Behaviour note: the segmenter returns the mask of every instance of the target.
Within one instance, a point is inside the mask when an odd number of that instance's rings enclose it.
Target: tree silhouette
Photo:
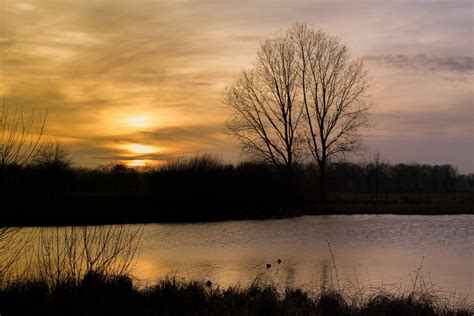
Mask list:
[[[320,30],[314,30],[306,24],[296,24],[287,32],[298,49],[300,69],[299,86],[303,99],[306,126],[304,132],[305,141],[313,158],[320,168],[320,190],[321,199],[325,199],[325,180],[328,163],[360,148],[360,142],[357,132],[363,127],[368,126],[368,106],[365,94],[369,86],[369,80],[367,72],[361,60],[352,58],[347,47],[337,38],[329,35]]]
[[[47,142],[42,145],[39,149],[37,155],[35,156],[34,163],[41,168],[57,170],[70,168],[72,163],[69,157],[69,153],[65,145],[61,144],[61,143],[57,141],[55,142]]]
[[[300,68],[298,61],[298,53],[288,36],[282,35],[275,38],[264,41],[258,51],[255,63],[252,69],[242,71],[238,79],[230,86],[225,89],[223,102],[232,110],[232,115],[227,124],[228,131],[241,143],[244,152],[261,161],[269,162],[278,166],[282,166],[292,169],[298,158],[298,128],[303,112],[302,104],[299,99],[298,79]]]
[[[321,199],[325,198],[325,180],[328,163],[360,148],[360,144],[357,131],[368,125],[368,105],[364,96],[369,84],[367,72],[360,60],[352,58],[347,47],[336,38],[328,35],[320,30],[314,30],[306,24],[295,24],[283,34],[263,42],[258,52],[254,67],[250,70],[244,70],[236,82],[225,90],[224,103],[232,109],[232,116],[228,123],[228,129],[240,142],[245,151],[262,160],[292,168],[302,152],[301,144],[305,143],[307,149],[319,167],[320,177]]]

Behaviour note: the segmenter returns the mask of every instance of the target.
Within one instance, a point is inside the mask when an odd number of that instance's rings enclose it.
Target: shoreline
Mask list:
[[[259,201],[252,203],[246,203],[242,200],[234,201],[161,201],[144,197],[112,197],[100,196],[77,199],[66,198],[43,201],[32,200],[36,203],[26,203],[22,205],[6,206],[4,211],[0,213],[0,226],[15,226],[19,227],[38,226],[70,226],[120,224],[181,223],[217,222],[239,220],[258,220],[292,218],[307,215],[423,215],[474,215],[473,205],[469,199],[463,200],[431,201],[432,202],[418,201],[405,202],[399,201],[377,201],[347,200],[329,201],[324,203],[310,202],[300,202],[293,205],[288,200],[283,207]],[[68,214],[63,213],[66,209]]]

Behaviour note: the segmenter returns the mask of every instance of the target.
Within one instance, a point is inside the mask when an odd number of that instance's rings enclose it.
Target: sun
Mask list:
[[[157,152],[157,148],[153,146],[149,145],[147,145],[132,143],[133,144],[129,144],[123,145],[123,148],[134,154],[149,154]]]
[[[144,167],[149,165],[148,161],[146,160],[132,160],[127,163],[128,168],[129,167]]]

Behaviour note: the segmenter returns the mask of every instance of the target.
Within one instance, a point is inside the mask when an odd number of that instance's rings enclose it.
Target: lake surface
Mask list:
[[[411,289],[415,280],[435,289],[468,295],[470,300],[474,297],[473,278],[474,215],[433,216],[365,215],[334,215],[330,216],[306,216],[288,219],[256,221],[236,221],[188,224],[159,224],[131,225],[132,230],[142,227],[143,234],[139,243],[139,252],[135,260],[133,274],[141,284],[149,284],[165,276],[175,276],[179,278],[209,280],[224,286],[249,283],[257,277],[264,281],[271,281],[282,287],[289,286],[302,286],[309,290],[316,290],[331,283],[351,290],[362,289],[366,291],[381,286],[398,290]],[[26,228],[25,232],[36,232],[40,228]],[[47,228],[58,231],[65,228]]]
[[[234,221],[214,223],[182,224],[145,224],[141,245],[141,251],[136,264],[135,275],[142,281],[151,282],[158,277],[170,274],[188,278],[208,279],[225,286],[250,282],[257,277],[273,280],[283,286],[303,286],[309,289],[316,289],[325,283],[337,283],[335,269],[342,287],[365,288],[381,286],[390,287],[410,288],[417,275],[428,285],[438,289],[461,292],[474,298],[473,280],[474,215],[444,216],[355,215],[349,216],[335,215],[331,216],[306,216],[288,219],[257,221]],[[281,258],[281,265],[276,261]],[[334,256],[333,262],[330,247]]]

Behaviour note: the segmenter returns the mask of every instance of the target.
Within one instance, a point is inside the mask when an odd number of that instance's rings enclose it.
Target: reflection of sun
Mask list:
[[[143,128],[148,127],[151,125],[150,118],[146,116],[138,116],[136,117],[127,118],[126,120],[126,123],[131,126],[139,128]]]
[[[135,154],[148,154],[153,153],[157,151],[156,147],[148,145],[136,144],[128,144],[123,146],[123,148]]]

